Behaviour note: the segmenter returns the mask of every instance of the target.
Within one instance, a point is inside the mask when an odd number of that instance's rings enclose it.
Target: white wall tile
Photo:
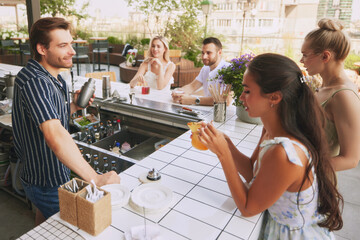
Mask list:
[[[186,195],[195,185],[191,183],[187,182],[177,178],[175,178],[165,174],[162,174],[162,184],[169,188],[174,192],[178,193],[182,195]]]
[[[167,165],[164,169],[163,168],[161,172],[171,176],[173,176],[185,181],[195,184],[196,184],[205,176],[203,175],[190,170],[184,169],[183,168],[171,165]]]
[[[164,146],[157,151],[161,151],[166,152],[179,156],[185,152],[186,150],[186,149],[176,146],[168,144]]]
[[[161,225],[190,239],[198,240],[203,239],[209,240],[216,239],[220,232],[220,229],[211,226],[205,223],[175,211],[172,211],[164,217],[160,222],[160,226]]]
[[[184,140],[184,139],[177,138],[175,139],[168,143],[168,144],[180,147],[187,149],[191,148],[192,147],[191,142],[191,141]]]
[[[200,152],[190,150],[188,151],[187,151],[181,156],[187,158],[192,159],[199,162],[213,166],[215,166],[217,165],[219,161],[217,157],[215,156],[211,156],[207,154]]]
[[[239,238],[226,232],[222,232],[218,238],[216,239],[219,240],[238,240],[243,238]]]
[[[223,181],[226,181],[226,178],[222,168],[221,169],[221,164],[218,164],[220,165],[216,165],[218,166],[212,170],[208,175],[209,176],[219,179]]]
[[[157,170],[161,170],[165,165],[166,167],[167,163],[155,159],[150,157],[147,157],[147,158],[140,160],[138,164],[149,169],[155,168]]]
[[[187,158],[180,157],[176,159],[170,164],[174,165],[197,172],[205,175],[209,173],[213,168],[213,166],[212,166],[195,161]]]
[[[233,199],[232,198],[222,194],[206,189],[202,187],[196,186],[197,187],[193,188],[187,196],[188,197],[199,201],[214,207],[219,208],[231,214],[233,214],[237,208],[235,203]]]
[[[168,163],[174,160],[177,156],[163,151],[156,151],[150,155],[148,156],[150,157],[164,162]]]
[[[251,222],[235,216],[234,215],[227,226],[226,225],[225,231],[234,235],[240,237],[244,239],[248,239],[255,226],[255,224]]]
[[[210,206],[195,200],[191,199],[185,197],[176,205],[174,209],[184,214],[192,217],[202,221],[211,225],[215,227],[223,229],[231,218],[233,216],[232,215],[221,210]]]
[[[220,180],[212,177],[206,176],[205,178],[200,181],[198,185],[211,190],[214,191],[221,193],[230,197],[231,197],[231,193],[227,183],[226,181]]]

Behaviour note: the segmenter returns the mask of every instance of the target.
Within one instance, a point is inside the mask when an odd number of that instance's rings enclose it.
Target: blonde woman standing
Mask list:
[[[145,60],[140,66],[138,72],[130,82],[130,87],[133,88],[137,85],[146,85],[153,89],[161,90],[166,91],[170,91],[171,84],[175,82],[174,81],[173,74],[175,70],[175,64],[170,61],[169,52],[168,42],[163,36],[157,36],[152,39],[150,43],[150,47],[148,51],[148,56]]]
[[[344,70],[344,61],[350,50],[350,38],[344,33],[342,24],[337,21],[329,19],[323,19],[318,22],[319,28],[314,30],[307,34],[301,50],[303,55],[300,61],[307,70],[310,75],[320,74],[323,80],[322,86],[318,90],[316,94],[317,99],[325,111],[327,120],[326,127],[326,132],[332,155],[331,163],[335,171],[339,171],[349,169],[356,167],[360,159],[360,149],[358,145],[360,141],[360,99],[358,93],[358,88],[347,76]]]

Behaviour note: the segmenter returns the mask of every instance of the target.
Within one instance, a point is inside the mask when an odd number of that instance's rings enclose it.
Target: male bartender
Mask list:
[[[76,54],[72,46],[72,37],[70,32],[71,24],[62,18],[42,18],[33,24],[30,33],[30,44],[34,54],[34,59],[29,60],[28,64],[19,72],[16,78],[14,88],[14,97],[12,117],[12,121],[15,149],[17,156],[23,164],[21,171],[21,178],[26,196],[37,208],[36,217],[36,226],[59,211],[58,187],[70,180],[70,169],[83,179],[87,181],[95,180],[96,185],[101,186],[107,184],[120,182],[119,176],[113,171],[99,176],[91,167],[82,156],[77,146],[68,132],[70,115],[81,108],[75,104],[79,93],[77,91],[71,104],[69,91],[65,81],[59,75],[61,68],[70,68],[72,64],[72,57]],[[89,104],[94,100],[90,99]]]
[[[230,65],[231,64],[222,59],[221,55],[222,53],[222,45],[219,39],[212,37],[210,37],[203,40],[202,53],[202,60],[205,66],[201,70],[198,76],[190,83],[180,88],[176,89],[172,93],[172,97],[174,102],[178,102],[181,104],[189,105],[193,104],[198,105],[213,105],[214,101],[208,89],[209,84],[211,84],[209,81],[217,76],[218,71],[222,68]],[[198,97],[191,95],[201,88],[203,87],[204,96]],[[229,105],[231,99],[229,97],[227,101]]]

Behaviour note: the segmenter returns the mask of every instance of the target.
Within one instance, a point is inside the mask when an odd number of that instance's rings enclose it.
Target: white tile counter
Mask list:
[[[158,224],[161,230],[162,239],[180,240],[185,239],[203,240],[219,239],[223,240],[250,239],[256,239],[260,230],[262,219],[261,214],[248,218],[242,217],[232,198],[220,163],[216,156],[210,151],[199,151],[191,146],[190,130],[120,174],[121,178],[121,183],[131,190],[140,185],[138,178],[140,174],[146,172],[153,167],[159,170],[162,176],[161,183],[173,191],[173,200],[170,208],[157,214],[146,214],[147,224]],[[112,209],[112,225],[96,237],[92,236],[60,219],[58,213],[45,222],[46,226],[36,228],[24,235],[19,239],[28,239],[25,237],[34,237],[34,233],[38,237],[38,231],[42,231],[42,235],[51,231],[51,225],[47,222],[56,220],[78,233],[78,239],[122,239],[125,232],[129,231],[131,227],[144,224],[143,213],[136,211],[127,204],[124,208]],[[239,149],[248,155],[252,153],[261,134],[262,126],[258,126],[241,122],[237,118],[232,111],[234,107],[229,107],[226,123],[215,123],[216,127],[228,133]],[[69,234],[76,234],[65,228]],[[61,239],[67,239],[64,235]]]
[[[162,176],[161,183],[173,191],[173,198],[170,208],[155,214],[146,213],[146,221],[148,225],[157,224],[160,228],[161,239],[168,240],[180,240],[184,239],[205,240],[219,239],[224,240],[257,239],[261,226],[262,214],[248,218],[242,217],[232,198],[220,163],[216,156],[210,151],[199,151],[192,147],[190,136],[192,132],[188,131],[166,145],[121,173],[121,183],[132,190],[141,184],[137,177],[152,168],[159,170]],[[132,227],[144,224],[144,217],[142,212],[137,212],[129,204],[124,207],[112,209],[112,224],[96,237],[90,235],[78,228],[60,219],[59,212],[45,222],[22,236],[18,239],[124,239],[124,234]],[[256,146],[262,130],[262,126],[244,123],[238,120],[235,114],[235,107],[229,106],[227,110],[227,118],[225,123],[213,123],[216,127],[228,135],[240,151],[250,156]],[[135,94],[140,98],[145,98],[167,103],[171,102],[171,97],[167,94],[162,94],[153,89],[149,95]],[[112,91],[117,90],[121,96],[128,96],[129,88],[127,84],[117,83],[112,83]],[[212,107],[196,106],[190,107],[201,110],[207,110],[211,113],[204,117],[207,122],[212,120]],[[96,95],[101,98],[101,82],[97,81]],[[74,89],[79,89],[84,81],[77,81]]]

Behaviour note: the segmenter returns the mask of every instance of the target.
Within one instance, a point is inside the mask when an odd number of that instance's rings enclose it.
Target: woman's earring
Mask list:
[[[274,106],[274,104],[271,104],[271,108],[275,107]]]

